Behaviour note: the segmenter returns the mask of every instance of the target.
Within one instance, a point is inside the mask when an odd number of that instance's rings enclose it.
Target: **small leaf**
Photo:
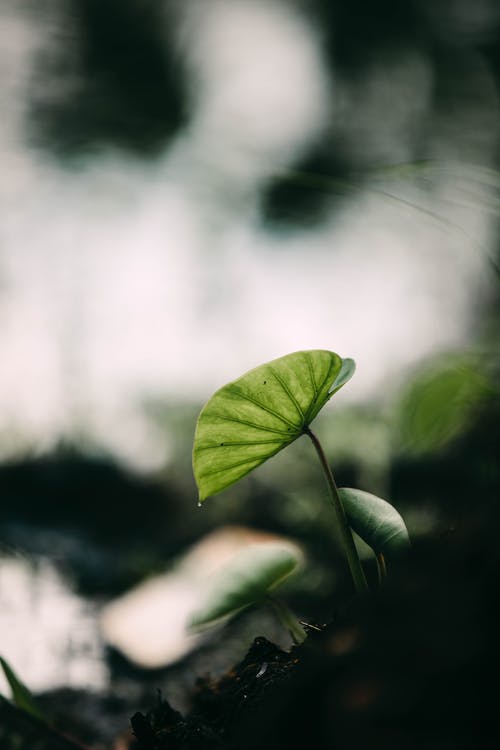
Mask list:
[[[12,699],[14,703],[18,708],[22,709],[33,716],[45,722],[46,718],[38,706],[31,692],[17,676],[13,670],[4,659],[0,656],[0,665],[1,665],[12,692]]]
[[[263,543],[249,545],[234,557],[228,565],[217,575],[208,591],[203,603],[190,619],[190,627],[197,628],[213,623],[263,599],[268,592],[279,584],[296,569],[302,558],[300,551],[295,546],[276,543]]]
[[[217,391],[204,407],[199,415],[193,447],[193,468],[201,501],[234,483],[298,438],[336,391],[340,389],[354,374],[355,362],[325,350],[313,350],[293,353],[258,367]]]
[[[342,488],[339,492],[349,524],[354,531],[377,553],[396,554],[408,548],[410,544],[408,532],[403,519],[396,509],[388,502],[372,494],[358,489]]]

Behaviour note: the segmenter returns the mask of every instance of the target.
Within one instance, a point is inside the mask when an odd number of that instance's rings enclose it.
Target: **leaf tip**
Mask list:
[[[349,357],[345,358],[343,358],[343,363],[346,367],[350,368],[351,375],[355,373],[356,367],[356,363],[354,359]]]
[[[333,396],[334,394],[352,378],[356,370],[356,363],[354,359],[350,358],[342,358],[340,369],[331,386],[329,393],[329,397]]]

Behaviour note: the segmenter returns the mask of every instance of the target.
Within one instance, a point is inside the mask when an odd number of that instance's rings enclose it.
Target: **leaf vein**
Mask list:
[[[306,424],[309,424],[311,420],[310,416],[314,411],[316,407],[318,400],[319,396],[328,380],[331,378],[332,367],[335,368],[335,361],[330,361],[328,369],[326,375],[321,382],[317,387],[317,395],[314,401],[310,405],[307,411],[306,418]],[[328,396],[323,402],[322,407],[328,400]]]
[[[392,541],[394,538],[401,535],[405,536],[405,531],[401,528],[395,530],[390,534],[384,538],[383,543],[385,548],[388,542]]]
[[[260,456],[255,456],[236,463],[219,468],[211,470],[206,471],[200,474],[200,478],[205,479],[214,475],[226,472],[238,467],[253,463],[257,464],[260,462],[262,462],[272,455],[277,452],[277,450],[271,453],[266,453]]]
[[[211,413],[210,416],[211,417],[238,424],[242,424],[250,427],[283,436],[290,437],[290,433],[284,430],[280,430],[276,428],[266,426],[246,420],[239,418],[229,417],[225,415],[215,413]]]
[[[226,390],[230,393],[243,399],[248,401],[269,414],[277,418],[284,423],[289,425],[295,429],[300,430],[301,426],[296,424],[293,422],[269,407],[263,404],[258,400],[248,394],[238,390],[236,390],[232,387],[226,386]]]
[[[337,363],[334,360],[330,361],[328,370],[326,376],[322,382],[320,390],[322,390],[325,385],[331,378],[332,369],[335,369]]]
[[[314,374],[313,368],[309,356],[306,356],[306,360],[313,389],[314,393],[314,402],[316,402],[318,395],[318,391],[315,379]]]
[[[273,368],[269,366],[270,371],[279,384],[290,400],[293,404],[300,416],[303,424],[306,417],[305,416],[301,407],[297,400],[293,394],[290,390],[287,385]]]
[[[273,440],[260,440],[250,441],[232,442],[228,442],[224,441],[223,443],[218,442],[211,445],[199,446],[197,447],[196,451],[199,452],[204,450],[213,449],[221,447],[231,447],[261,445],[280,444],[280,445],[286,442],[282,439],[277,439]]]

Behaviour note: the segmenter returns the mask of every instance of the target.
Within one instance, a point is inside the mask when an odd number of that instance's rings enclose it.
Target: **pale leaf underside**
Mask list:
[[[270,543],[251,544],[237,554],[225,568],[211,582],[200,605],[190,619],[191,628],[199,628],[234,614],[240,610],[262,600],[265,596],[297,568],[302,558],[300,551],[294,544]]]

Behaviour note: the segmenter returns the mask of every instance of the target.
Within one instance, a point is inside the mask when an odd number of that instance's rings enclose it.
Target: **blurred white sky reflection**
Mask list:
[[[23,139],[26,100],[37,49],[53,44],[59,3],[44,21],[28,12],[29,5],[7,2],[0,11],[0,25],[8,45],[0,44],[0,153],[2,157],[0,235],[0,456],[32,445],[47,449],[62,437],[83,436],[139,467],[154,468],[168,456],[168,436],[148,421],[141,404],[151,398],[204,400],[220,385],[261,362],[301,348],[328,348],[357,359],[359,372],[347,398],[364,399],[388,376],[399,378],[407,366],[436,349],[465,345],[471,336],[478,303],[488,292],[488,254],[493,238],[493,219],[486,211],[487,187],[465,202],[468,172],[458,164],[462,153],[487,165],[495,145],[498,102],[493,96],[488,112],[468,109],[468,129],[474,132],[474,150],[436,134],[436,153],[452,166],[439,170],[417,171],[364,186],[334,205],[321,225],[274,233],[259,220],[260,190],[271,177],[293,167],[309,146],[339,130],[346,144],[374,128],[372,155],[390,159],[391,143],[398,160],[409,158],[408,131],[427,110],[432,74],[424,57],[411,53],[400,67],[377,68],[372,76],[386,82],[386,102],[374,95],[369,79],[347,94],[326,67],[314,25],[300,15],[293,2],[193,1],[175,7],[177,37],[190,91],[190,121],[158,160],[145,162],[116,151],[101,151],[66,170]],[[486,70],[478,72],[480,86],[491,86]]]

